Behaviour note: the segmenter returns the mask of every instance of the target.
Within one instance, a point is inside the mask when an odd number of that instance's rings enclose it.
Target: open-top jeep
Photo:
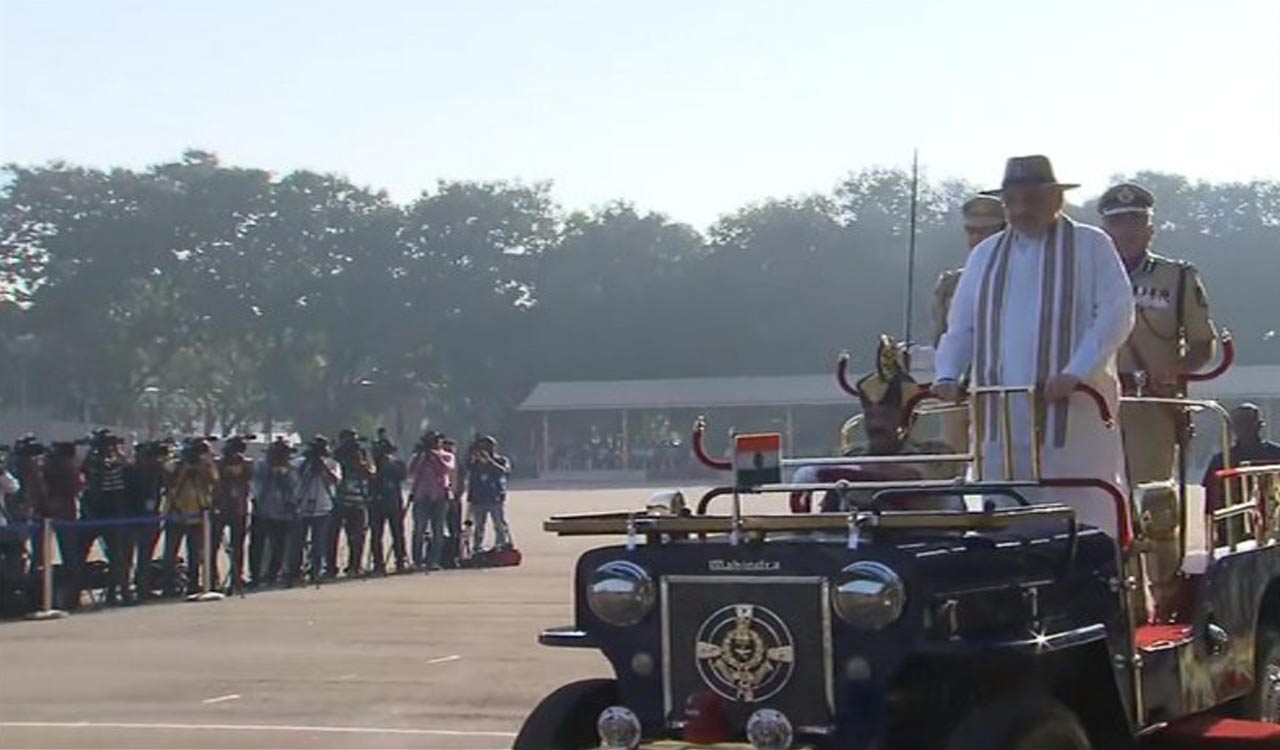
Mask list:
[[[1201,511],[1189,499],[1185,481],[1122,489],[1092,477],[1044,479],[1036,462],[1033,478],[920,480],[886,479],[882,469],[926,461],[982,466],[982,439],[963,454],[777,460],[765,436],[737,436],[749,459],[730,463],[707,455],[700,423],[693,440],[700,460],[718,469],[737,469],[734,483],[709,491],[692,509],[675,492],[639,511],[557,516],[545,528],[560,535],[617,535],[623,543],[589,550],[576,563],[575,625],[542,632],[544,645],[598,649],[610,660],[615,677],[567,684],[543,700],[528,717],[514,745],[519,750],[727,747],[772,750],[797,747],[896,750],[1080,750],[1154,746],[1152,738],[1210,727],[1261,743],[1228,747],[1280,746],[1280,530],[1274,498],[1280,466],[1224,470],[1225,502]],[[1072,506],[1027,503],[1024,494],[1090,487],[1115,510],[1116,535],[1077,523]],[[765,514],[750,510],[763,494],[813,492],[870,497],[839,511]],[[1010,392],[1038,400],[1039,389],[971,389],[967,409],[990,399],[1007,406]],[[1144,601],[1156,591],[1184,602],[1170,621],[1155,619]],[[783,483],[781,467],[822,467],[817,482]],[[1215,401],[1177,400],[1176,406],[1227,416]],[[1113,420],[1106,401],[1095,392],[1100,420]],[[1230,451],[1229,429],[1224,418],[1223,450]],[[1254,721],[1216,721],[1229,715]]]

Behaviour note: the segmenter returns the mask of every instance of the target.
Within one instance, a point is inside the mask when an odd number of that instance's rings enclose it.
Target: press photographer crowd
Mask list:
[[[434,431],[423,434],[406,459],[382,428],[371,441],[351,429],[341,430],[334,442],[320,435],[297,445],[280,436],[264,444],[253,435],[197,436],[133,444],[104,428],[81,440],[45,443],[30,435],[0,449],[0,614],[11,616],[49,607],[71,612],[88,604],[129,605],[151,599],[181,597],[213,589],[235,594],[271,586],[319,585],[321,581],[453,568],[519,564],[504,514],[511,463],[492,436],[476,436],[461,455],[456,440]]]

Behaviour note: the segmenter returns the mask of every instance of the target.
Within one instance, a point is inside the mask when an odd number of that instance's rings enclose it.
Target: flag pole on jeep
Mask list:
[[[907,262],[906,289],[904,308],[904,333],[902,341],[905,347],[904,357],[906,366],[910,368],[910,348],[912,341],[913,306],[914,292],[918,197],[918,148],[913,151]]]

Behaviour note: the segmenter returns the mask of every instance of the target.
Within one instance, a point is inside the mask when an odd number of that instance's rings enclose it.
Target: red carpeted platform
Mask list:
[[[1145,738],[1142,750],[1280,750],[1280,725],[1223,718],[1212,716],[1198,716],[1178,722],[1158,733]]]
[[[1138,647],[1145,650],[1152,650],[1179,646],[1190,641],[1192,637],[1192,627],[1188,625],[1173,624],[1165,625],[1144,625],[1137,628],[1135,636],[1135,642]]]

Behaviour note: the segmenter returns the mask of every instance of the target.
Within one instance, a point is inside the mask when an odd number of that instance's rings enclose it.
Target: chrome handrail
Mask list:
[[[1211,511],[1207,510],[1215,521],[1225,520],[1257,513],[1253,536],[1254,541],[1261,545],[1267,538],[1270,524],[1267,496],[1263,491],[1263,486],[1258,480],[1262,477],[1269,477],[1280,482],[1280,462],[1271,464],[1251,465],[1221,469],[1214,473],[1214,478],[1221,482],[1224,490],[1234,484],[1233,480],[1239,480],[1243,499],[1236,503],[1224,503],[1224,507]],[[1227,545],[1233,552],[1239,544],[1228,526],[1227,531]],[[1216,549],[1216,542],[1211,544]]]
[[[878,464],[962,463],[972,462],[974,455],[969,453],[926,454],[907,454],[880,456],[858,456],[793,458],[781,459],[781,465],[785,467],[820,466],[851,466],[859,464],[873,465]]]
[[[1207,411],[1216,414],[1221,421],[1220,444],[1225,467],[1231,464],[1231,440],[1232,436],[1230,414],[1219,402],[1207,399],[1137,396],[1121,396],[1121,404],[1148,404],[1172,406],[1199,411]],[[1185,498],[1185,477],[1178,477],[1179,481],[1183,486],[1180,495],[1181,516],[1180,545],[1185,555],[1187,544],[1187,532],[1190,522],[1190,505]],[[1207,527],[1206,531],[1209,561],[1212,561],[1216,547],[1214,537],[1216,528],[1214,514],[1206,506],[1204,510]],[[1231,483],[1223,482],[1224,507],[1233,505],[1232,488]]]

